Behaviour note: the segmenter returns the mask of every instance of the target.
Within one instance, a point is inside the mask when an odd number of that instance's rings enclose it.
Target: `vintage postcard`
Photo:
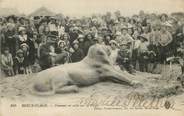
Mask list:
[[[0,62],[0,116],[99,116],[161,116],[165,115],[170,116],[184,116],[184,0],[0,0]]]

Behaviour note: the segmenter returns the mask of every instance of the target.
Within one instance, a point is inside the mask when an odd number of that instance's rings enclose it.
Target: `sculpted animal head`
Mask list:
[[[101,62],[103,64],[110,64],[110,58],[109,57],[111,52],[109,47],[105,45],[96,44],[90,47],[87,55],[86,58],[88,58],[98,62]]]

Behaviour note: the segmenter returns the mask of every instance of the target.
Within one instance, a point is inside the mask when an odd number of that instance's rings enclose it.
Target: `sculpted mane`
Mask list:
[[[105,45],[101,45],[98,44],[94,45],[90,47],[87,55],[85,59],[90,59],[96,62],[98,62],[104,64],[110,64],[110,57],[109,59],[110,52],[110,48]]]

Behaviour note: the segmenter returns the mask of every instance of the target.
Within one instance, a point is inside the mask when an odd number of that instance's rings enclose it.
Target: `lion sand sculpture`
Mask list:
[[[128,74],[116,69],[111,63],[109,56],[110,54],[110,50],[107,46],[103,45],[96,44],[92,46],[91,46],[86,57],[82,60],[81,61],[76,63],[72,63],[56,66],[49,69],[45,70],[42,71],[37,74],[36,75],[35,81],[33,81],[31,88],[31,93],[35,94],[36,95],[51,95],[59,93],[77,92],[79,91],[79,87],[92,85],[99,82],[106,81],[117,82],[115,83],[125,84],[133,87],[138,84],[140,84],[139,82],[135,81],[133,75]]]

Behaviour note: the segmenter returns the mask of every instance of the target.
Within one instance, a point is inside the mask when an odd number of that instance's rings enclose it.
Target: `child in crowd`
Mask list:
[[[20,45],[20,49],[23,51],[24,61],[25,73],[28,74],[32,73],[31,64],[30,65],[31,61],[30,63],[29,50],[29,46],[25,43],[24,43]]]
[[[8,76],[13,76],[14,75],[13,68],[13,61],[11,53],[10,53],[8,48],[6,48],[5,47],[4,52],[1,56],[1,63],[2,67],[1,65],[1,70],[3,70],[7,77]]]
[[[23,52],[20,48],[16,53],[16,57],[14,59],[14,70],[15,74],[25,74],[26,72],[25,67],[25,63],[24,65],[25,61],[25,60]]]

